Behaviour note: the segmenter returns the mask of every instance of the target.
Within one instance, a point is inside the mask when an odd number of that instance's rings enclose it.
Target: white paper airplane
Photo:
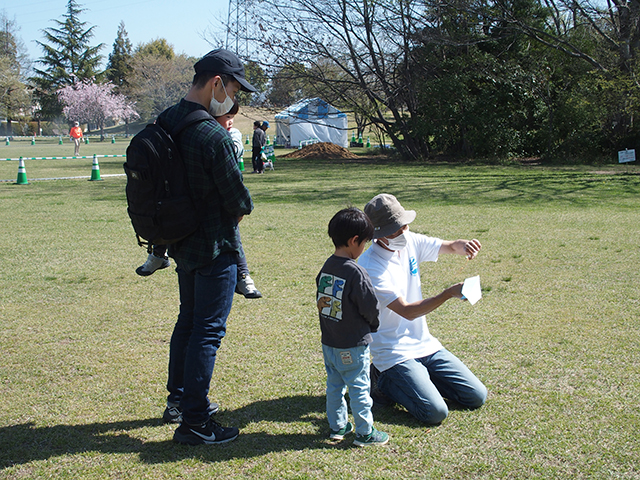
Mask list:
[[[467,278],[464,282],[462,289],[463,298],[465,298],[473,305],[482,298],[481,288],[480,283],[480,276],[475,276],[473,277]]]

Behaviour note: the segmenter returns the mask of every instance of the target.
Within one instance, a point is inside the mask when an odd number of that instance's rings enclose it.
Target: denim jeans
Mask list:
[[[326,393],[326,404],[328,421],[331,430],[339,430],[348,423],[348,414],[345,394],[348,386],[351,407],[357,435],[367,435],[371,432],[373,425],[373,417],[371,411],[373,402],[370,396],[370,380],[369,375],[370,355],[368,346],[363,346],[340,349],[322,345],[325,366],[327,374]]]
[[[218,348],[226,331],[226,321],[231,308],[237,278],[236,253],[222,253],[207,266],[188,273],[177,267],[180,296],[180,309],[178,319],[171,338],[168,381],[167,386],[169,393],[168,404],[179,404],[183,412],[184,421],[194,425],[204,423],[208,418],[209,399],[208,394]]]
[[[381,373],[378,382],[378,386],[383,393],[406,408],[411,414],[421,421],[430,424],[438,424],[448,416],[448,408],[443,397],[455,402],[466,408],[477,408],[483,405],[487,396],[487,389],[467,367],[454,355],[444,348],[429,356],[406,361],[396,365]]]

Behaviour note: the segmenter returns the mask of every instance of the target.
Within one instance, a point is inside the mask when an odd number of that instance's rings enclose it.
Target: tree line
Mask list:
[[[261,46],[259,52],[273,73],[273,90],[281,88],[281,97],[288,103],[300,88],[354,114],[361,132],[366,128],[387,136],[406,159],[423,159],[439,155],[478,157],[540,156],[566,160],[579,160],[607,156],[620,149],[636,147],[640,138],[640,125],[635,120],[638,109],[638,49],[640,45],[640,0],[373,0],[273,0],[254,9],[246,29],[239,29],[248,41]]]

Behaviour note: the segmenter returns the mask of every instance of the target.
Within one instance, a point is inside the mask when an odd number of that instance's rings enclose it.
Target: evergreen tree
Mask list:
[[[106,74],[108,79],[116,86],[116,91],[123,93],[128,89],[129,83],[129,78],[133,70],[132,63],[132,45],[128,37],[124,22],[121,21],[118,28],[117,36],[113,45],[113,50],[109,57]]]
[[[76,0],[68,0],[67,7],[67,13],[63,15],[63,20],[55,20],[56,26],[44,29],[45,42],[37,42],[42,48],[45,54],[38,61],[44,68],[34,70],[36,74],[33,80],[36,87],[36,94],[40,102],[42,118],[53,118],[60,115],[62,111],[55,92],[62,87],[70,85],[79,80],[98,79],[102,76],[98,70],[102,57],[99,53],[103,45],[91,46],[90,41],[93,36],[94,25],[85,30],[86,22],[81,22],[79,16],[84,10]]]
[[[169,61],[173,60],[175,56],[173,45],[169,44],[165,38],[157,38],[147,43],[139,45],[136,50],[135,56],[138,58],[147,57],[152,57],[163,58]]]

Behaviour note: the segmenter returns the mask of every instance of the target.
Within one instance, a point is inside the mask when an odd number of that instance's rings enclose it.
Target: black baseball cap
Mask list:
[[[231,76],[241,84],[241,90],[248,92],[255,92],[258,90],[244,79],[245,73],[244,66],[239,58],[231,51],[224,49],[217,49],[211,51],[199,60],[194,66],[196,74],[208,71],[218,74],[225,74]]]

